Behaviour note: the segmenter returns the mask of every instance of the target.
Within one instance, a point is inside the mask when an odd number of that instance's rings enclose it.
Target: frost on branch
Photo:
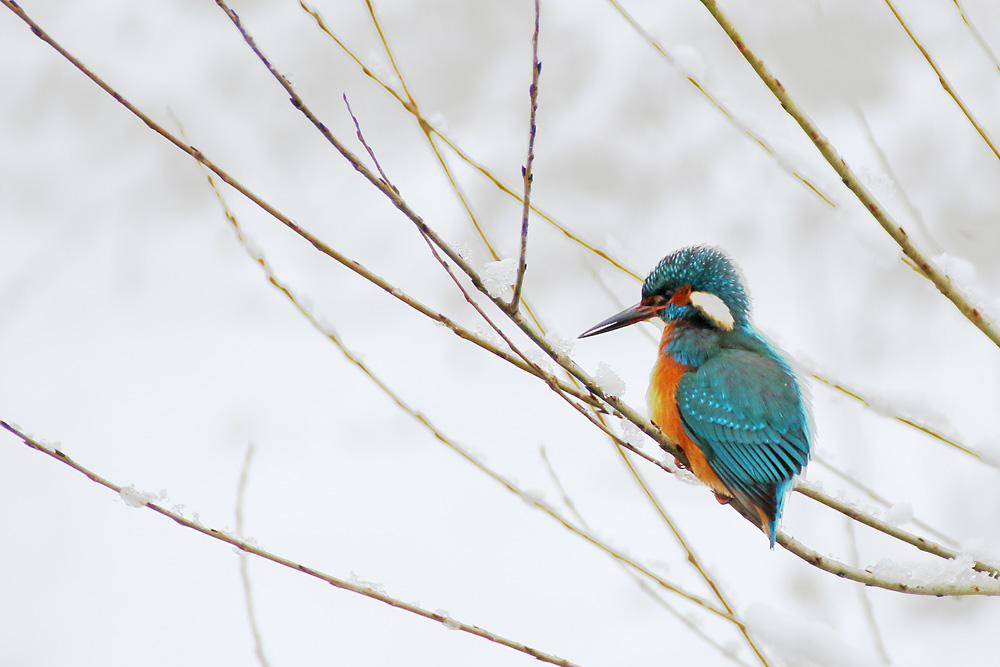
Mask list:
[[[483,268],[481,275],[484,286],[489,294],[493,297],[508,301],[513,298],[513,286],[516,280],[518,264],[517,259],[509,258],[498,261],[487,263]]]
[[[572,354],[575,346],[575,339],[565,337],[560,334],[553,331],[548,331],[544,337],[545,339],[553,349],[557,353],[564,356],[568,356]]]
[[[137,508],[142,507],[155,500],[161,500],[166,496],[166,492],[162,491],[159,495],[147,492],[142,492],[135,489],[134,485],[130,485],[121,489],[119,496],[126,505],[130,507]]]
[[[997,588],[998,582],[987,574],[973,570],[976,561],[972,556],[964,554],[955,559],[930,559],[922,562],[881,560],[868,569],[872,574],[884,579],[901,582],[909,586],[962,585],[973,585],[990,588]]]
[[[600,362],[594,375],[593,378],[598,387],[608,396],[620,397],[626,392],[626,384],[614,370],[605,362]]]
[[[627,420],[622,420],[621,427],[622,439],[627,443],[637,448],[641,448],[645,440],[645,434],[634,424]]]

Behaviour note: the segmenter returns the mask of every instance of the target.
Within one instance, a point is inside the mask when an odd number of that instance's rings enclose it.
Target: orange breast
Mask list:
[[[676,391],[685,367],[674,360],[664,349],[671,334],[672,328],[669,324],[664,330],[660,345],[656,363],[652,372],[647,398],[652,420],[669,438],[677,443],[687,456],[691,470],[695,476],[711,488],[717,495],[728,497],[733,495],[709,466],[698,445],[689,438],[683,428],[677,406]]]

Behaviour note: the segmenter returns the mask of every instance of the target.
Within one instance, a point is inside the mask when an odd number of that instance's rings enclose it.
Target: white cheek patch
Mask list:
[[[696,292],[690,293],[690,302],[711,322],[719,328],[728,331],[733,329],[735,321],[733,316],[726,304],[716,295],[705,292]]]

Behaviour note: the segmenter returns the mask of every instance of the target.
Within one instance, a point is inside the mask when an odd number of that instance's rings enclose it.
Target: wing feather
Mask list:
[[[685,374],[679,382],[676,397],[682,424],[688,436],[700,446],[708,463],[724,483],[734,491],[748,498],[771,514],[777,512],[781,499],[775,496],[788,485],[783,483],[800,471],[809,458],[809,438],[803,415],[801,396],[793,374],[778,360],[758,353],[740,349],[726,349],[693,371]]]

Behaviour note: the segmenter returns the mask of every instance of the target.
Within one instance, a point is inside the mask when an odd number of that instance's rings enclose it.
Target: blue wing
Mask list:
[[[748,515],[741,503],[760,508],[769,519],[767,528],[773,544],[774,530],[791,478],[801,470],[809,459],[809,437],[800,390],[793,374],[781,361],[770,355],[744,349],[723,349],[696,369],[681,377],[676,396],[679,413],[687,435],[700,446],[710,467],[734,494],[737,509],[757,524],[759,517]]]

